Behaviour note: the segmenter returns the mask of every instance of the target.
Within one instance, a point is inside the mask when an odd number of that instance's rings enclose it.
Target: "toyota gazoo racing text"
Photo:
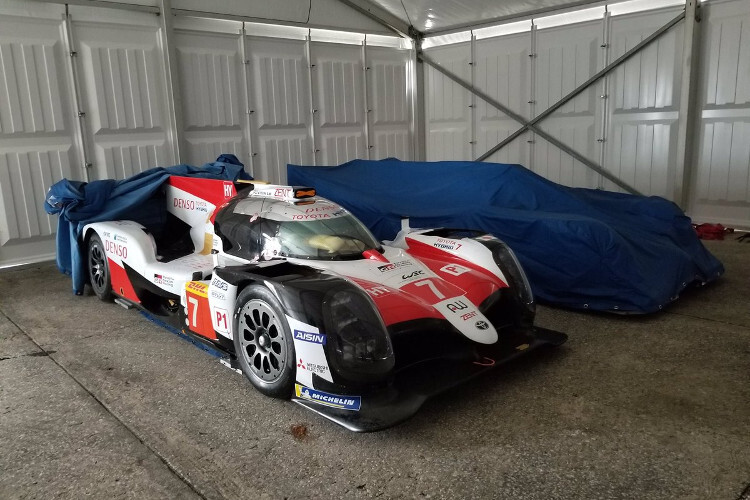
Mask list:
[[[394,241],[380,244],[360,221],[341,206],[315,195],[314,189],[172,176],[165,185],[167,224],[157,231],[127,220],[91,223],[83,229],[90,283],[98,298],[136,305],[224,354],[224,363],[240,370],[263,395],[290,399],[354,431],[370,431],[390,426],[414,414],[427,398],[516,356],[545,344],[558,345],[567,340],[564,334],[532,326],[536,307],[527,281],[513,253],[504,243],[487,234],[443,229],[410,231],[407,224]]]

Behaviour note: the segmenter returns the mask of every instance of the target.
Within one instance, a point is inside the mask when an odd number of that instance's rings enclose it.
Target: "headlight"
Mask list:
[[[500,242],[494,253],[495,259],[503,273],[508,277],[510,281],[509,285],[516,289],[518,298],[526,307],[530,312],[534,312],[535,308],[534,300],[532,291],[525,273],[513,251],[504,243]]]
[[[353,288],[340,289],[329,292],[324,300],[324,308],[326,327],[331,346],[335,351],[332,356],[337,371],[348,379],[364,381],[389,373],[395,363],[391,342],[384,325],[371,300],[363,292]]]

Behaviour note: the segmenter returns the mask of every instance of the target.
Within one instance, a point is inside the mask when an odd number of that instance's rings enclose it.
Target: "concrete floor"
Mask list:
[[[534,354],[429,402],[414,418],[395,428],[371,434],[353,434],[294,404],[262,397],[246,380],[194,346],[148,322],[137,312],[70,293],[70,281],[49,264],[0,274],[0,498],[258,498],[601,498],[728,499],[749,498],[750,460],[750,245],[730,240],[706,244],[724,262],[728,273],[714,286],[686,294],[664,313],[643,317],[616,317],[540,307],[538,324],[569,333],[570,341],[559,350]],[[291,426],[306,425],[307,436],[294,437]]]

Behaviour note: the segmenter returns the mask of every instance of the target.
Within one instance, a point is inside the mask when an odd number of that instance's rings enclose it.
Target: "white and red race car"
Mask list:
[[[259,391],[273,397],[288,398],[354,431],[370,431],[390,426],[414,414],[427,398],[536,347],[563,344],[566,335],[533,326],[535,306],[527,280],[512,252],[503,242],[487,234],[444,229],[401,232],[395,241],[381,245],[362,223],[341,206],[316,196],[313,188],[224,181],[172,176],[166,184],[168,224],[158,235],[136,222],[122,220],[91,223],[82,230],[91,287],[100,299],[131,303],[179,327],[182,331],[222,352],[228,365],[241,370]]]

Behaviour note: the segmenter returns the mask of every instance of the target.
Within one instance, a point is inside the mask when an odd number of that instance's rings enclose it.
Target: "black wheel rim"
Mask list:
[[[89,264],[91,284],[96,292],[100,292],[104,290],[106,286],[108,277],[107,274],[107,266],[106,257],[99,242],[93,242],[90,249],[89,256]]]
[[[240,353],[253,375],[266,382],[274,382],[281,377],[287,364],[287,346],[281,321],[267,303],[258,299],[252,299],[243,305],[240,311],[238,332],[241,349]]]

